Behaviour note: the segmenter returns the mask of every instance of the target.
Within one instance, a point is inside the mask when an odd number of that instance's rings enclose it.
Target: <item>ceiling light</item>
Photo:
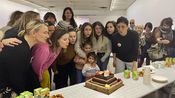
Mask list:
[[[38,9],[33,9],[33,11],[38,12],[39,12]]]
[[[107,7],[103,6],[98,8],[104,9],[107,9]]]
[[[111,12],[114,8],[115,6],[115,3],[118,1],[116,0],[111,0],[110,9]]]

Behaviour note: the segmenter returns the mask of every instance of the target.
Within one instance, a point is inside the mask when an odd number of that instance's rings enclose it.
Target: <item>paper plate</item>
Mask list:
[[[165,83],[168,82],[168,78],[167,78],[163,76],[158,75],[154,75],[153,77],[152,75],[152,80],[155,82],[161,83]]]

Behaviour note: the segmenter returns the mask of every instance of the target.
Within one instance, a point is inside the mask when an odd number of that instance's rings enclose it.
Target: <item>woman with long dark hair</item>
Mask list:
[[[69,43],[69,35],[67,30],[56,30],[51,36],[49,41],[45,43],[40,43],[34,46],[32,50],[33,61],[32,62],[32,66],[40,81],[41,87],[46,87],[50,88],[50,75],[48,69],[55,60],[60,53],[62,49],[68,48],[67,47]]]
[[[58,29],[61,29],[59,28],[63,29],[67,29],[69,27],[77,28],[77,23],[75,21],[74,17],[74,13],[72,9],[73,8],[67,7],[63,10],[62,20],[63,19],[62,21],[59,21],[57,27],[58,25]]]
[[[73,61],[74,58],[76,54],[74,48],[74,47],[76,40],[76,33],[74,29],[72,28],[71,27],[68,31],[69,35],[69,43],[66,49],[65,50],[60,52],[59,56],[58,56],[54,65],[55,65],[53,70],[54,72],[54,81],[56,86],[56,90],[57,89],[68,86],[68,77],[70,80],[70,85],[74,85],[76,82],[76,74],[75,65]]]
[[[105,31],[104,35],[108,38],[109,38],[110,41],[111,39],[111,38],[117,31],[116,22],[114,21],[108,21],[105,26]]]
[[[104,35],[104,27],[101,22],[98,21],[94,23],[93,26],[94,34],[92,42],[93,44],[93,50],[97,55],[97,63],[100,69],[101,71],[102,69],[102,71],[107,69],[107,66],[109,61],[109,57],[112,49],[111,48],[111,41],[105,36]]]
[[[74,17],[74,13],[72,9],[73,8],[67,7],[66,7],[63,12],[62,18],[64,22],[65,21],[66,22],[74,28],[77,28],[77,23],[75,21]]]
[[[75,46],[75,50],[78,55],[83,58],[86,58],[86,54],[81,48],[83,44],[87,41],[92,41],[93,33],[93,28],[91,24],[87,22],[83,24],[80,32],[77,32],[77,40]]]

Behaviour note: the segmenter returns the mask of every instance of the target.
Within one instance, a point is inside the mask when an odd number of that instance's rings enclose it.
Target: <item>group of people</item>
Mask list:
[[[165,18],[161,21],[160,26],[156,27],[155,26],[153,30],[153,26],[151,22],[147,22],[144,27],[140,25],[136,26],[135,25],[135,30],[138,32],[139,36],[139,49],[138,64],[138,68],[139,66],[140,68],[145,61],[145,65],[150,65],[150,61],[151,62],[159,60],[163,60],[167,57],[175,57],[175,32],[172,28],[173,22],[172,18],[168,17],[166,18]]]
[[[56,16],[51,12],[46,13],[42,22],[40,18],[40,14],[36,12],[32,11],[23,12],[17,11],[11,14],[10,20],[7,25],[0,29],[0,89],[8,87],[12,88],[18,94],[23,91],[29,90],[30,91],[38,87],[46,87],[50,88],[52,77],[52,73],[54,77],[53,80],[57,89],[62,88],[68,86],[68,84],[72,85],[83,82],[87,80],[95,75],[97,71],[102,71],[107,70],[107,68],[111,52],[113,55],[113,65],[115,68],[115,74],[123,71],[126,69],[132,70],[136,66],[132,66],[138,62],[138,67],[142,66],[145,57],[149,65],[151,59],[149,54],[147,50],[151,49],[151,46],[157,43],[168,53],[161,58],[152,60],[161,60],[166,56],[175,56],[175,37],[175,33],[171,28],[173,22],[171,18],[167,18],[163,19],[160,26],[155,28],[151,33],[153,27],[151,22],[147,22],[144,28],[135,25],[134,19],[129,22],[127,18],[123,17],[119,17],[116,22],[114,21],[108,21],[105,26],[99,21],[94,22],[93,24],[86,22],[80,27],[78,27],[74,18],[74,13],[70,7],[66,7],[63,12],[62,20],[57,23]]]

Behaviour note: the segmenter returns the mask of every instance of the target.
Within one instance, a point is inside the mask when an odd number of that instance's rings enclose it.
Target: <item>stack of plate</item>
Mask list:
[[[168,78],[165,77],[160,75],[153,75],[152,78],[153,81],[156,82],[160,83],[164,83],[168,82]]]

